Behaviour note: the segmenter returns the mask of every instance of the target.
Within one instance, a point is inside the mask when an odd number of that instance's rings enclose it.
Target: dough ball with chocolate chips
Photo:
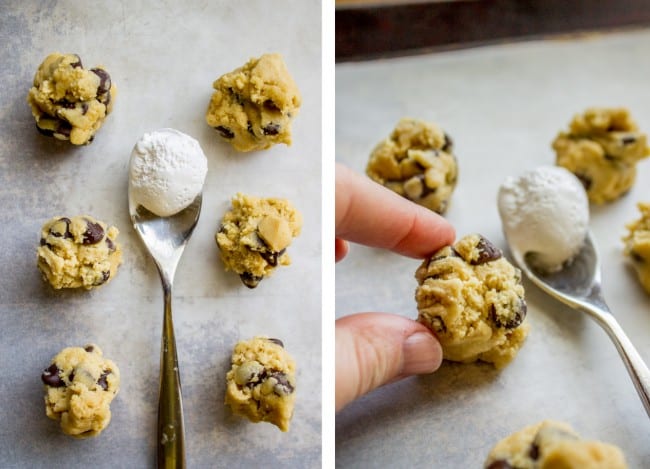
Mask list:
[[[650,203],[644,203],[642,202],[637,205],[641,213],[641,217],[627,225],[628,233],[622,240],[625,244],[624,253],[631,259],[632,265],[636,272],[639,280],[645,290],[650,294]]]
[[[289,265],[291,261],[287,250],[293,239],[300,234],[302,226],[302,216],[288,200],[275,198],[262,198],[238,193],[232,200],[232,209],[226,213],[215,236],[225,268],[236,272],[247,287],[255,288],[262,279],[272,274],[276,267]]]
[[[584,469],[627,469],[627,465],[622,451],[616,446],[598,441],[583,440],[570,426],[564,423],[550,420],[546,420],[524,428],[498,442],[490,452],[484,464],[484,469],[547,468]]]
[[[272,423],[283,431],[288,431],[294,408],[296,382],[295,381],[295,363],[280,340],[266,337],[256,337],[250,340],[237,343],[232,354],[231,363],[231,368],[226,377],[227,385],[225,403],[232,409],[233,413],[246,417],[253,422],[263,421]]]
[[[299,91],[284,62],[281,55],[277,54],[265,54],[258,58],[252,58],[243,66],[218,78],[213,84],[214,91],[206,114],[206,122],[217,131],[220,136],[237,150],[243,152],[266,149],[278,143],[291,144],[291,124],[301,105],[301,97]]]
[[[29,91],[27,99],[36,122],[37,130],[42,134],[62,140],[67,140],[76,145],[81,145],[90,143],[112,109],[114,97],[117,91],[108,72],[100,66],[89,69],[84,69],[79,55],[54,53],[46,57],[36,72],[32,87]]]
[[[370,178],[406,198],[441,214],[446,211],[457,182],[458,168],[451,138],[435,124],[415,119],[402,118],[388,138],[379,143],[373,150],[370,156],[366,171]]]
[[[569,130],[560,132],[551,145],[556,153],[556,164],[565,168],[574,173],[583,183],[590,201],[598,204],[613,201],[627,193],[634,183],[636,175],[636,163],[650,154],[646,134],[641,132],[626,108],[589,108],[582,114],[575,115],[570,124]]]
[[[479,360],[492,363],[498,368],[503,367],[513,359],[527,336],[529,327],[525,321],[527,308],[521,278],[521,272],[506,260],[499,249],[480,234],[472,234],[464,237],[451,246],[444,247],[423,262],[417,270],[415,276],[419,285],[416,290],[416,298],[419,315],[418,320],[434,332],[442,345],[444,358],[451,361],[470,362]]]
[[[120,231],[114,226],[109,227],[104,223],[87,215],[69,218],[65,217],[55,217],[47,221],[41,229],[40,245],[37,250],[38,266],[44,278],[55,289],[83,287],[89,289],[105,284],[114,277],[122,260],[121,246],[115,241]]]
[[[102,350],[96,345],[90,344],[83,347],[73,347],[65,348],[53,358],[49,367],[44,370],[41,377],[45,390],[45,406],[47,417],[59,421],[64,433],[79,438],[96,436],[108,425],[111,419],[110,404],[119,391],[120,383],[120,373],[115,363],[103,357]]]

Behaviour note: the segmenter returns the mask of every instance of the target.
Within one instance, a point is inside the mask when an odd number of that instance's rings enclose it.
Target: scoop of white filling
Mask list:
[[[561,269],[564,263],[573,259],[582,247],[588,230],[589,218],[589,206],[587,196],[583,186],[574,174],[561,167],[553,166],[544,166],[526,172],[517,178],[510,177],[501,185],[498,195],[498,207],[504,232],[512,249],[523,253],[535,253],[535,261],[538,267],[548,271],[556,271]]]

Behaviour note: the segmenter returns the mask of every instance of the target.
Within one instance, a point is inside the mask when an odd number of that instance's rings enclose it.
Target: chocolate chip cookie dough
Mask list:
[[[577,469],[624,469],[628,467],[623,454],[619,448],[613,445],[596,441],[583,440],[568,424],[547,420],[534,425],[529,426],[501,440],[491,451],[484,465],[484,469],[537,469],[550,468]]]
[[[277,339],[262,337],[256,337],[250,340],[237,343],[234,349],[231,360],[232,365],[231,369],[227,374],[227,385],[225,403],[230,406],[234,413],[248,418],[253,422],[267,421],[277,426],[283,431],[288,431],[294,408],[295,394],[295,362],[285,349],[282,342]]]
[[[238,193],[232,200],[232,209],[225,214],[215,238],[226,270],[231,270],[239,274],[242,281],[248,288],[255,288],[263,278],[270,276],[277,266],[287,266],[292,261],[286,251],[293,239],[300,234],[302,225],[302,216],[287,199],[263,198]]]
[[[36,72],[32,87],[29,91],[27,99],[36,122],[37,130],[42,134],[62,140],[69,140],[72,144],[81,145],[90,143],[112,109],[116,88],[106,70],[100,66],[84,70],[80,57],[75,54],[66,54],[54,53],[46,57]]]
[[[65,348],[53,358],[51,364],[42,374],[41,378],[45,386],[45,406],[47,417],[59,421],[63,432],[74,437],[83,438],[95,436],[107,427],[111,419],[110,404],[118,392],[120,384],[120,375],[118,367],[110,360],[104,358],[101,349],[96,345],[90,344],[83,347],[73,347]]]
[[[369,177],[400,195],[441,214],[446,211],[457,180],[458,170],[456,158],[453,153],[453,144],[451,138],[435,124],[413,119],[404,118],[400,120],[390,136],[378,144],[371,153],[366,170]]]
[[[498,368],[503,367],[513,359],[526,338],[529,328],[525,321],[527,308],[525,300],[520,271],[509,263],[502,255],[501,251],[481,235],[473,234],[460,239],[454,246],[444,247],[422,263],[415,275],[419,285],[416,290],[416,298],[419,315],[417,320],[434,331],[442,346],[445,359],[460,362],[472,362],[478,360],[492,363]]]
[[[646,135],[639,130],[637,125],[626,108],[589,108],[582,114],[576,115],[570,123],[569,130],[560,132],[551,145],[556,153],[556,164],[564,167],[575,174],[582,182],[587,192],[590,201],[598,204],[613,201],[625,194],[634,185],[636,174],[636,163],[650,154]]]
[[[650,203],[642,203],[637,204],[641,213],[641,217],[627,225],[628,233],[623,239],[625,245],[624,252],[631,260],[640,282],[645,290],[650,294]]]
[[[206,114],[206,122],[217,131],[222,138],[230,143],[237,151],[246,152],[266,149],[277,143],[291,144],[291,124],[301,105],[301,95],[280,54],[265,54],[258,58],[252,58],[243,66],[218,78],[213,84],[214,91]]]
[[[41,229],[40,245],[37,250],[38,260],[37,264],[44,278],[54,289],[82,287],[88,289],[104,284],[114,277],[122,259],[121,246],[115,241],[120,231],[114,226],[109,227],[104,223],[86,215],[69,218],[65,217],[55,217],[47,221]]]

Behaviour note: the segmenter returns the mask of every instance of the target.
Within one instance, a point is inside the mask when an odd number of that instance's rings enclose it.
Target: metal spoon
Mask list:
[[[202,201],[202,193],[198,195],[190,205],[178,213],[168,217],[159,217],[137,203],[132,196],[131,188],[129,186],[129,210],[132,223],[149,252],[155,263],[161,278],[164,295],[164,313],[161,351],[159,397],[157,433],[158,443],[157,459],[159,468],[185,468],[185,446],[181,387],[171,309],[172,287],[176,268],[186,245],[197,223],[200,213]]]
[[[551,273],[545,272],[536,267],[535,253],[523,253],[517,250],[513,244],[509,243],[511,253],[515,261],[531,281],[548,294],[563,302],[572,308],[586,313],[596,321],[607,333],[615,345],[625,365],[648,415],[650,416],[650,371],[637,351],[619,324],[611,313],[601,293],[601,276],[598,253],[592,235],[588,233],[583,247],[574,260],[557,272]]]

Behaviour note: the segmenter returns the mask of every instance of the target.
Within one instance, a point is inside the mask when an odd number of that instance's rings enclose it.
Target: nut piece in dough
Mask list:
[[[290,264],[291,260],[286,250],[294,238],[300,234],[302,223],[302,216],[287,200],[275,198],[260,198],[239,193],[232,200],[232,209],[225,214],[215,238],[226,270],[231,270],[239,274],[242,281],[249,288],[255,288],[263,278],[269,276],[277,266]]]
[[[64,433],[79,438],[85,438],[98,435],[109,424],[111,417],[110,404],[118,392],[120,385],[120,373],[116,364],[102,356],[102,350],[96,345],[90,344],[83,347],[70,347],[64,349],[52,359],[51,365],[43,371],[41,378],[44,384],[46,413],[49,418],[60,421],[61,427]]]
[[[641,214],[641,218],[627,225],[629,232],[623,239],[625,246],[624,252],[631,260],[640,282],[645,290],[650,294],[650,203],[644,203],[642,202],[637,204]]]
[[[253,422],[265,421],[274,424],[283,431],[287,432],[293,414],[295,397],[295,362],[284,348],[283,344],[280,340],[264,337],[256,337],[250,340],[237,343],[234,349],[231,360],[231,369],[226,375],[227,385],[225,403],[232,408],[233,413],[246,417]]]
[[[366,171],[370,178],[404,197],[441,214],[446,211],[457,181],[458,170],[456,157],[453,153],[452,139],[435,124],[413,119],[402,118],[389,137],[378,144],[371,153]]]
[[[121,246],[115,241],[120,231],[114,226],[109,227],[104,223],[87,215],[72,217],[55,217],[47,221],[41,229],[40,245],[37,250],[38,266],[44,278],[54,289],[83,287],[89,289],[105,284],[114,277],[122,260]]]
[[[69,140],[72,144],[81,145],[90,143],[112,109],[113,103],[117,90],[106,70],[100,66],[89,69],[84,69],[79,56],[75,54],[52,53],[40,64],[33,81],[33,85],[28,94],[27,99],[36,122],[37,130],[42,134],[62,140]]]
[[[577,469],[627,469],[627,465],[622,451],[616,446],[602,442],[584,440],[568,425],[564,423],[550,420],[546,420],[537,424],[526,427],[498,442],[490,452],[484,464],[484,469],[533,469],[554,468]]]
[[[636,163],[650,154],[650,150],[647,145],[647,136],[640,131],[626,108],[591,108],[574,117],[570,124],[569,130],[560,132],[551,145],[556,153],[556,164],[565,168],[574,173],[582,182],[587,192],[590,201],[599,204],[616,200],[627,192],[635,182],[636,172]]]
[[[218,132],[221,137],[232,145],[237,151],[246,152],[266,149],[277,143],[291,144],[291,124],[301,105],[301,95],[280,54],[265,54],[258,58],[252,58],[243,66],[218,78],[213,84],[214,91],[206,114],[206,122]]]
[[[479,360],[492,363],[498,368],[503,367],[513,359],[527,336],[529,327],[525,321],[527,308],[524,298],[524,289],[521,282],[521,272],[506,260],[499,249],[481,235],[473,234],[460,239],[454,246],[444,247],[423,262],[417,270],[415,275],[419,285],[416,290],[416,298],[419,315],[417,320],[434,331],[442,346],[444,359],[467,363]]]

